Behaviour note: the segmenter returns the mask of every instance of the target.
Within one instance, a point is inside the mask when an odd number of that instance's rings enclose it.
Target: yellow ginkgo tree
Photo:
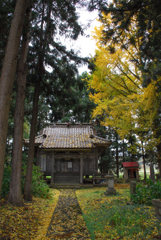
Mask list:
[[[135,135],[140,142],[145,143],[144,146],[151,146],[154,152],[157,150],[157,157],[160,170],[161,170],[161,151],[159,154],[159,149],[161,137],[157,133],[157,127],[159,102],[160,96],[157,90],[160,80],[159,76],[154,82],[152,79],[147,88],[143,87],[143,75],[140,69],[142,62],[139,52],[139,37],[135,44],[128,47],[121,47],[120,43],[115,42],[114,48],[112,45],[112,41],[109,40],[105,45],[103,38],[105,29],[105,25],[112,25],[112,19],[109,13],[108,15],[104,16],[104,22],[98,27],[96,27],[93,33],[93,37],[96,41],[97,50],[95,52],[95,57],[90,61],[93,61],[95,65],[95,69],[87,81],[89,88],[94,89],[94,93],[90,95],[90,100],[94,102],[97,105],[93,111],[93,118],[103,116],[102,125],[110,126],[117,131],[121,138],[128,137]],[[124,39],[129,38],[133,35],[135,35],[135,25],[133,25],[130,32],[131,36],[127,33],[124,32],[121,40],[123,46]],[[131,146],[131,151],[132,155],[136,151],[135,146]]]

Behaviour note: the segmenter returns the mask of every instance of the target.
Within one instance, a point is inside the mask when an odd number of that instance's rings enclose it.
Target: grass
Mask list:
[[[130,197],[129,184],[114,184],[118,194],[114,196],[104,196],[107,187],[87,189],[82,189],[75,191],[80,204],[87,227],[90,232],[91,238],[93,240],[97,239],[102,240],[108,239],[119,240],[117,239],[129,240],[140,239],[138,240],[148,239],[150,240],[161,239],[161,223],[155,218],[153,206],[140,205],[130,204]],[[59,191],[54,189],[50,189],[52,195],[52,199],[43,199],[34,197],[32,202],[24,203],[24,207],[15,207],[9,204],[3,199],[0,200],[0,238],[6,239],[45,240],[49,239],[45,235],[51,220],[59,195]]]
[[[85,189],[77,190],[76,194],[81,207],[86,224],[90,232],[92,240],[97,239],[128,239],[132,240],[137,239],[160,239],[159,236],[161,237],[161,223],[155,218],[154,213],[154,208],[144,205],[139,205],[129,204],[130,200],[129,195],[130,197],[129,185],[125,184],[117,184],[115,187],[117,191],[117,195],[113,196],[105,196],[104,193],[107,188],[103,188]]]

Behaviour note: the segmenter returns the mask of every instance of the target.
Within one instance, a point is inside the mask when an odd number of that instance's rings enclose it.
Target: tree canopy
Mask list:
[[[141,51],[142,39],[138,34],[139,28],[133,20],[137,16],[132,15],[130,24],[125,30],[121,24],[121,20],[116,21],[116,13],[113,9],[119,6],[120,1],[113,1],[108,10],[101,14],[100,23],[101,21],[101,26],[95,29],[93,37],[96,41],[97,47],[94,58],[91,60],[95,65],[94,70],[87,81],[89,85],[89,87],[94,89],[94,93],[90,94],[90,98],[96,105],[96,106],[93,112],[93,118],[102,116],[102,125],[110,126],[116,130],[121,137],[129,139],[136,138],[144,142],[145,150],[152,149],[156,154],[160,165],[160,154],[158,150],[158,146],[160,143],[160,126],[159,122],[160,114],[160,76],[157,70],[158,67],[152,59],[148,61],[143,55],[143,51]],[[136,144],[131,144],[131,154],[135,155],[139,142]],[[131,36],[135,36],[135,42],[130,42]],[[144,71],[145,65],[149,66],[147,71]],[[155,71],[156,75],[151,73]],[[154,67],[150,70],[150,66]],[[148,77],[150,81],[147,82]]]

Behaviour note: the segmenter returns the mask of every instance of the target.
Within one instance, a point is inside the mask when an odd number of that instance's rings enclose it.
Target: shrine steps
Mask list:
[[[67,184],[63,183],[64,184],[60,183],[53,183],[55,184],[50,184],[50,188],[63,189],[80,189],[80,184],[68,183]]]
[[[108,185],[106,184],[102,185],[104,184],[94,184],[96,185],[90,184],[82,184],[66,183],[67,184],[63,183],[65,184],[59,183],[56,183],[48,185],[51,187],[49,188],[62,189],[75,189],[86,188],[90,188],[99,187],[99,188],[103,187],[107,187]]]

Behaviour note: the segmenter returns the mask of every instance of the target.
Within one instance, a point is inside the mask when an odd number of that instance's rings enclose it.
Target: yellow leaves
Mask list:
[[[114,188],[117,189],[129,189],[129,184],[114,184]]]
[[[52,188],[51,192],[52,190],[52,202],[51,200],[47,210],[45,206],[44,212],[41,216],[41,219],[38,221],[41,221],[41,225],[40,223],[37,234],[37,237],[35,237],[35,240],[40,240],[45,239],[46,233],[48,228],[53,214],[59,197],[60,193],[58,190],[54,189],[54,191]]]
[[[92,118],[100,117],[104,120],[100,123],[105,126],[110,126],[117,131],[121,138],[127,138],[132,134],[136,134],[140,140],[144,137],[144,141],[149,145],[155,147],[161,139],[161,137],[157,133],[160,127],[156,120],[159,122],[159,113],[161,94],[160,90],[161,82],[161,77],[158,73],[154,81],[151,78],[151,82],[147,87],[143,88],[143,79],[141,70],[142,61],[139,56],[140,56],[139,47],[140,39],[136,34],[135,17],[130,26],[130,31],[121,31],[119,42],[116,41],[114,47],[111,40],[104,41],[106,33],[111,31],[115,32],[115,25],[111,15],[102,13],[102,18],[101,25],[95,29],[95,30],[92,34],[93,38],[96,42],[97,48],[95,52],[95,56],[92,60],[95,65],[95,71],[87,78],[88,87],[93,89],[95,93],[90,94],[90,100],[94,102],[96,106],[92,114]],[[127,39],[134,39],[135,44],[131,44],[127,46]],[[151,63],[151,70],[156,69],[155,63]],[[145,132],[149,132],[149,135],[146,135]]]
[[[0,201],[1,205],[0,206],[0,235],[1,237],[6,236],[11,239],[35,239],[45,239],[46,232],[48,228],[50,221],[58,199],[59,193],[59,191],[55,190],[51,190],[52,194],[52,199],[48,200],[48,199],[33,198],[32,202],[27,203],[26,202],[24,207],[14,207],[5,202],[3,205],[3,200]]]
[[[91,117],[95,118],[98,116],[105,116],[105,120],[101,123],[104,125],[111,126],[116,129],[119,129],[119,133],[123,137],[129,133],[129,131],[134,129],[137,123],[137,119],[138,115],[142,110],[142,106],[140,101],[144,93],[142,86],[142,77],[141,72],[138,67],[139,59],[136,65],[135,59],[138,59],[138,45],[133,46],[131,45],[128,49],[124,48],[121,48],[119,44],[115,43],[115,51],[111,54],[110,50],[111,44],[109,41],[107,44],[102,45],[103,31],[104,29],[105,31],[108,27],[114,29],[115,26],[111,25],[113,21],[110,14],[106,15],[103,12],[103,16],[105,25],[102,23],[100,27],[96,27],[92,37],[96,40],[97,46],[96,54],[94,60],[95,66],[95,70],[91,76],[87,80],[89,88],[93,88],[95,90],[94,94],[90,94],[90,100],[94,102],[96,106]],[[125,31],[123,34],[123,38],[130,38]],[[131,31],[135,33],[135,28],[131,25]]]
[[[62,189],[60,193],[60,197],[56,208],[51,222],[50,227],[47,233],[47,239],[80,239],[78,238],[85,239],[90,239],[90,236],[84,220],[80,210],[80,208],[75,195],[75,191],[71,189]]]

